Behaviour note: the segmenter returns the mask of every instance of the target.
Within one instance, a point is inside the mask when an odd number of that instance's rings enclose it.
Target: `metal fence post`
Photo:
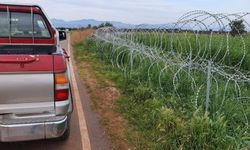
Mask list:
[[[210,96],[211,82],[211,68],[212,62],[210,59],[208,62],[207,78],[207,83],[206,98],[206,112],[208,112],[210,100]]]

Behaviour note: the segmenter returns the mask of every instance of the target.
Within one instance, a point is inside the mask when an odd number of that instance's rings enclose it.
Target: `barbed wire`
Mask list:
[[[239,28],[234,28],[237,32],[237,36],[232,37],[231,33],[233,27],[229,25],[235,21],[242,20],[246,31],[249,31],[250,26],[246,19],[245,19],[250,13],[220,14],[214,14],[204,11],[193,11],[185,14],[178,19],[176,23],[168,24],[159,26],[149,25],[140,25],[134,28],[124,29],[116,29],[112,27],[101,28],[97,30],[93,37],[97,43],[102,55],[109,59],[113,66],[117,67],[127,73],[140,68],[140,66],[147,66],[147,76],[149,84],[155,84],[157,77],[157,84],[160,90],[164,91],[165,78],[165,74],[170,73],[172,76],[172,85],[174,89],[175,96],[181,100],[185,99],[181,95],[179,88],[183,80],[188,80],[189,86],[194,96],[194,105],[197,110],[201,106],[205,108],[205,111],[214,114],[218,114],[223,113],[224,106],[230,100],[236,101],[241,107],[240,109],[243,115],[245,127],[248,128],[248,118],[245,109],[245,104],[241,101],[250,99],[249,91],[250,75],[249,44],[250,36],[248,32],[242,32]],[[210,105],[217,99],[221,99],[216,103],[216,107],[213,111]],[[156,67],[158,71],[156,78],[154,71]],[[107,44],[110,47],[107,49]],[[201,91],[204,91],[203,96]]]

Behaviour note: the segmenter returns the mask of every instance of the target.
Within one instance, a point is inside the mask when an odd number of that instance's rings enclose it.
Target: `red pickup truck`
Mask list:
[[[60,46],[60,40],[66,40],[66,32],[62,31],[57,31],[48,20],[41,7],[34,5],[26,5],[6,4],[0,3],[0,142],[24,141],[28,140],[49,139],[53,138],[62,139],[67,139],[69,133],[70,117],[73,110],[72,101],[71,85],[67,54]]]

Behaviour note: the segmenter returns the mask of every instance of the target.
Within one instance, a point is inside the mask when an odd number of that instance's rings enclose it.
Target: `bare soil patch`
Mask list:
[[[71,44],[73,45],[79,43],[83,41],[92,35],[96,30],[94,29],[83,29],[85,30],[81,30],[73,31],[71,34]]]
[[[103,125],[105,131],[108,135],[110,139],[113,144],[113,149],[125,150],[132,149],[130,145],[127,143],[125,135],[125,131],[127,122],[115,109],[114,102],[118,99],[120,98],[120,92],[111,82],[96,76],[96,74],[92,67],[90,63],[86,62],[84,62],[80,64],[80,68],[78,69],[83,70],[79,73],[82,80],[83,78],[84,83],[88,88],[93,103],[93,107],[100,117],[100,119]]]

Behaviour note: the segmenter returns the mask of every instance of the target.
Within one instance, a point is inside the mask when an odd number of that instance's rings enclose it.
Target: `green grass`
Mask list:
[[[160,48],[165,51],[174,50],[174,51],[183,55],[189,55],[191,50],[193,54],[193,57],[198,56],[208,59],[211,57],[214,57],[215,62],[219,62],[224,55],[227,50],[229,50],[229,54],[227,54],[223,62],[223,64],[230,66],[237,65],[244,55],[244,48],[246,49],[246,53],[244,62],[240,68],[246,70],[250,70],[250,60],[247,58],[250,58],[250,43],[248,42],[250,39],[250,35],[244,35],[241,37],[237,36],[235,37],[225,34],[201,34],[187,33],[181,32],[183,33],[151,32],[137,32],[129,36],[134,36],[133,41],[137,43],[141,43],[148,46],[152,47],[156,47]],[[171,46],[171,39],[174,42]],[[211,37],[211,42],[210,40]]]
[[[215,113],[219,108],[223,94],[216,95],[213,90],[211,92],[211,98],[213,102],[210,108],[210,114],[204,113],[205,91],[205,87],[202,87],[199,95],[198,100],[190,88],[188,77],[185,73],[180,73],[180,81],[177,86],[177,90],[180,94],[181,98],[177,97],[173,85],[173,74],[170,70],[166,70],[162,77],[162,89],[159,89],[158,81],[159,69],[161,65],[153,67],[151,73],[151,82],[148,82],[148,78],[147,74],[148,68],[151,63],[147,58],[141,62],[136,59],[132,71],[129,62],[129,53],[124,52],[124,55],[119,56],[121,61],[119,65],[122,65],[124,70],[122,71],[110,62],[112,45],[107,44],[101,45],[104,51],[100,52],[94,41],[90,39],[82,43],[75,45],[75,58],[77,62],[86,61],[91,62],[95,70],[103,77],[114,82],[122,90],[122,98],[116,102],[117,111],[121,112],[129,121],[129,127],[127,130],[127,138],[138,149],[193,149],[197,150],[204,149],[210,150],[219,149],[240,149],[248,147],[245,142],[249,139],[249,131],[245,128],[244,119],[244,115],[242,115],[242,104],[234,99],[237,94],[232,83],[230,83],[226,101],[219,113]],[[198,72],[194,72],[194,77],[199,81],[203,81],[207,79]],[[249,95],[249,85],[241,84],[243,94]],[[225,83],[222,79],[218,79],[219,83],[219,93],[222,93]],[[250,118],[250,106],[243,106],[248,119]],[[215,85],[213,83],[211,89],[215,89]]]

